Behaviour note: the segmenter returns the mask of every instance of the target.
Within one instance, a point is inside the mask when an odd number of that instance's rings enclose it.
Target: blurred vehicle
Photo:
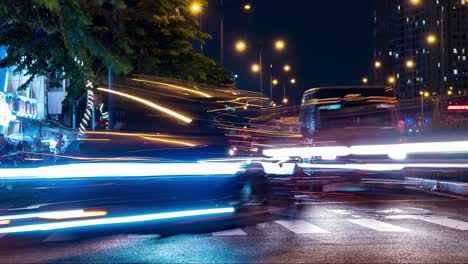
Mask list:
[[[159,94],[146,93],[144,103],[121,96],[113,96],[113,124],[111,128],[103,128],[99,131],[87,131],[64,147],[60,153],[38,153],[21,161],[21,164],[0,164],[0,219],[3,223],[0,227],[0,233],[15,233],[75,228],[89,228],[106,225],[115,226],[154,222],[158,223],[209,217],[228,216],[255,200],[264,200],[268,185],[265,174],[253,165],[242,162],[222,161],[229,157],[229,145],[223,131],[197,117],[190,109],[204,109],[200,102],[172,98],[170,106],[178,111],[190,112],[192,120],[184,123],[147,106],[162,100]],[[145,95],[144,91],[129,89],[125,91],[135,97],[139,94]],[[25,153],[20,151],[16,156]]]
[[[366,86],[359,87],[351,86],[347,87],[332,87],[314,88],[304,92],[299,119],[300,125],[300,131],[304,138],[315,146],[332,145],[345,146],[343,145],[395,143],[401,140],[401,134],[398,128],[398,107],[396,98],[390,95],[384,87]]]

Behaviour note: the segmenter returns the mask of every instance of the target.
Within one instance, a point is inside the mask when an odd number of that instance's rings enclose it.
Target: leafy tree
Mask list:
[[[222,68],[212,60],[193,51],[193,43],[202,42],[210,36],[199,31],[198,21],[189,13],[189,0],[4,0],[0,3],[0,45],[7,46],[7,55],[0,63],[0,67],[15,67],[17,72],[25,72],[32,77],[20,88],[26,88],[35,76],[48,76],[51,86],[58,86],[65,77],[71,80],[68,95],[77,99],[84,92],[86,79],[100,77],[109,65],[116,74],[146,73],[173,77],[207,83],[230,83],[232,74]],[[207,4],[204,0],[200,4]]]

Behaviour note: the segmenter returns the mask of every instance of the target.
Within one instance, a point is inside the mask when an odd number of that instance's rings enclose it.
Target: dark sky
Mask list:
[[[279,67],[285,63],[291,64],[294,69],[290,76],[298,78],[298,83],[295,88],[287,87],[296,101],[304,90],[318,86],[358,84],[364,75],[368,75],[372,58],[373,50],[372,2],[377,0],[292,0],[288,1],[280,0],[252,0],[253,11],[249,13],[243,12],[242,7],[245,1],[225,0],[225,66],[239,75],[238,88],[248,90],[258,89],[259,78],[250,72],[250,65],[258,60],[258,43],[263,43],[265,50],[265,65],[273,64],[275,68],[274,75],[281,78]],[[219,62],[219,0],[209,0],[209,7],[203,15],[203,29],[212,35],[213,39],[209,41],[205,47],[205,53]],[[235,53],[233,46],[236,39],[244,39],[250,44],[248,53],[241,55]],[[287,42],[287,50],[282,53],[272,52],[272,42],[278,38],[284,38]],[[265,71],[265,82],[264,87],[269,89],[269,73]]]

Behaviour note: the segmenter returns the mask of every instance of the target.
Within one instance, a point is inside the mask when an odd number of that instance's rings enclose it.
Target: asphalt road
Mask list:
[[[211,222],[195,223],[182,222],[174,227],[166,229],[162,237],[157,234],[162,231],[138,230],[119,230],[78,233],[53,233],[24,237],[3,236],[0,240],[0,263],[354,263],[468,263],[468,198],[442,195],[401,188],[372,188],[363,190],[356,189],[352,192],[333,192],[322,194],[312,194],[302,200],[300,207],[283,210],[274,207],[264,208],[253,207],[230,220],[220,219]],[[270,214],[262,214],[266,209]]]

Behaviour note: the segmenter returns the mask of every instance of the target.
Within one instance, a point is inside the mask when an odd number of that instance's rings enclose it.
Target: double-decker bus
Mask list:
[[[384,87],[372,86],[345,86],[343,87],[325,87],[309,89],[303,94],[300,116],[299,115],[300,131],[306,140],[315,146],[332,145],[344,145],[392,143],[400,141],[401,136],[398,126],[398,117],[397,100],[393,95],[391,90]]]

